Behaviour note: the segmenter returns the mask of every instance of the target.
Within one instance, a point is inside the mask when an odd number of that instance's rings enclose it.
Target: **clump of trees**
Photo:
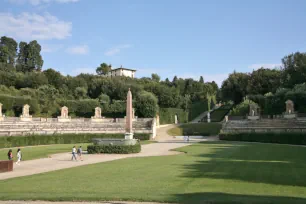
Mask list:
[[[97,75],[91,74],[81,74],[75,77],[69,76],[64,76],[59,72],[51,68],[42,70],[43,63],[43,59],[41,55],[41,47],[37,41],[25,42],[17,43],[13,38],[5,37],[1,37],[0,50],[0,102],[4,104],[3,107],[4,114],[11,116],[19,116],[23,104],[28,103],[31,107],[31,114],[38,116],[55,116],[59,115],[60,107],[64,105],[68,106],[72,116],[84,117],[88,117],[92,116],[96,106],[100,106],[104,115],[108,117],[123,117],[125,114],[125,99],[129,87],[132,92],[136,111],[136,115],[144,117],[152,117],[163,108],[170,108],[187,112],[191,104],[195,102],[208,100],[215,97],[218,92],[218,85],[214,82],[209,82],[205,83],[202,76],[199,81],[192,79],[183,79],[175,76],[171,82],[168,78],[162,81],[159,75],[155,73],[150,77],[137,78],[121,77],[100,77],[111,71],[111,64],[103,63],[96,69]]]
[[[286,56],[282,59],[282,66],[278,69],[273,69],[261,68],[250,73],[239,73],[235,72],[229,75],[229,76],[223,83],[220,92],[220,97],[225,101],[232,101],[237,105],[235,114],[233,110],[233,114],[237,115],[238,108],[241,107],[241,109],[245,108],[247,104],[245,100],[247,98],[259,104],[261,108],[262,114],[274,115],[275,114],[281,114],[285,109],[285,101],[289,99],[294,101],[296,110],[302,113],[306,113],[306,107],[305,103],[306,95],[306,53],[297,52]]]

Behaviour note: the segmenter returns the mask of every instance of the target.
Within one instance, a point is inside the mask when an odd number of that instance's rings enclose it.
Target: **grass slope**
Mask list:
[[[0,181],[0,200],[6,200],[16,199],[21,200],[128,200],[189,203],[306,203],[306,148],[302,147],[285,145],[223,142],[206,143],[198,144],[178,149],[188,153],[172,156],[141,158],[132,158],[62,170],[48,173]]]
[[[201,136],[205,136],[218,135],[222,127],[223,126],[219,123],[191,123],[187,124],[183,124],[177,127],[175,127],[171,129],[169,129],[167,133],[172,136],[180,136],[187,135],[191,136],[192,135]]]
[[[85,143],[81,144],[61,144],[47,145],[39,146],[25,147],[21,147],[22,155],[22,159],[23,161],[36,159],[43,158],[47,158],[49,154],[50,155],[58,153],[69,152],[70,152],[73,146],[79,147],[81,145],[83,150],[87,150],[87,145],[93,144],[91,143]],[[9,148],[4,148],[6,149],[0,149],[0,160],[7,160],[7,155]],[[14,160],[16,160],[16,153],[18,148],[17,147],[15,148],[11,148],[13,151]],[[153,142],[155,141],[141,141],[141,145],[148,144]]]

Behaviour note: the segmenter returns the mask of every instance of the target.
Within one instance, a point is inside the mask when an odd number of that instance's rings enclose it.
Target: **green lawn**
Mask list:
[[[23,200],[131,200],[188,203],[223,203],[281,203],[285,204],[298,203],[306,203],[306,147],[270,144],[223,142],[211,142],[198,144],[178,149],[187,153],[181,155],[143,158],[133,158],[125,159],[62,170],[36,175],[0,181],[0,200],[7,200],[16,199]]]
[[[72,150],[73,145],[77,147],[81,145],[83,150],[87,150],[87,145],[89,145],[92,143],[85,143],[83,144],[60,144],[47,145],[39,146],[25,147],[21,147],[22,153],[22,159],[23,161],[28,160],[30,160],[42,158],[47,158],[49,154],[50,155],[58,153],[68,152]],[[0,160],[7,160],[7,154],[9,149],[7,148],[5,149],[0,149]],[[14,150],[13,151],[14,160],[16,160],[16,153],[18,148],[16,147],[15,147],[10,149]],[[153,142],[155,141],[141,141],[141,145],[148,144]]]
[[[222,124],[218,123],[189,123],[187,124],[183,124],[177,127],[176,127],[169,129],[167,133],[172,136],[180,136],[187,135],[192,136],[190,135],[203,136],[209,136],[214,135],[212,136],[218,135],[222,127]]]

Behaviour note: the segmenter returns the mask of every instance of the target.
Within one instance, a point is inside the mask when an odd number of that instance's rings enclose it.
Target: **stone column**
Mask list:
[[[2,112],[2,108],[3,104],[0,103],[0,121],[3,121],[4,119]]]
[[[133,115],[132,111],[133,113],[132,100],[132,94],[130,90],[130,88],[127,95],[126,110],[126,128],[125,139],[133,139]]]

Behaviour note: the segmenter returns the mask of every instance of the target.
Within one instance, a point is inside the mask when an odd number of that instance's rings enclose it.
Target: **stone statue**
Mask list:
[[[68,108],[65,106],[61,108],[61,118],[68,118]]]
[[[132,117],[134,120],[135,116],[135,108],[133,108],[132,111]]]
[[[260,118],[259,115],[259,106],[255,103],[251,103],[249,106],[249,112],[248,119],[251,120],[258,120]]]
[[[58,117],[58,121],[61,122],[69,122],[71,121],[71,117],[69,115],[68,108],[65,106],[61,108],[61,116]]]
[[[286,103],[286,114],[293,114],[294,112],[294,105],[293,101],[289,100],[288,100],[284,103]]]
[[[27,104],[26,103],[23,107],[22,111],[22,115],[20,116],[20,120],[23,121],[31,121],[32,119],[32,117],[29,113],[30,106]]]
[[[176,113],[175,118],[175,124],[178,124],[178,117]]]
[[[249,105],[249,109],[250,111],[249,112],[249,116],[258,116],[259,114],[258,115],[259,110],[258,112],[259,106],[255,103],[253,103]]]

